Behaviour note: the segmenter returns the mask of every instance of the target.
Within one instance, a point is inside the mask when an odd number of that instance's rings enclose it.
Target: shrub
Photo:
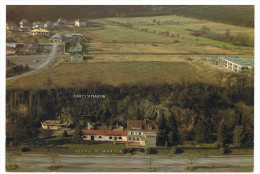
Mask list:
[[[21,146],[21,152],[26,152],[30,151],[30,148],[26,146]]]
[[[146,149],[145,147],[145,154],[151,154],[151,149],[147,147]]]
[[[218,142],[215,142],[214,145],[215,148],[219,148],[220,146]]]
[[[179,148],[173,147],[171,149],[171,153],[174,154],[178,154],[183,152],[183,150]]]
[[[227,148],[225,147],[221,147],[223,148],[219,148],[221,149],[219,150],[221,154],[226,154],[232,152]]]

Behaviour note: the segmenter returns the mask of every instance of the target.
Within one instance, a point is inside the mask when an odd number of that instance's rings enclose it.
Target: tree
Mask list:
[[[234,130],[233,143],[235,147],[242,147],[240,146],[244,145],[244,141],[245,135],[244,129],[242,125],[237,125]]]
[[[219,123],[217,136],[217,140],[220,146],[220,147],[224,147],[227,141],[227,133],[225,125],[225,121],[223,118],[220,123]]]
[[[210,29],[206,26],[202,26],[201,29],[200,29],[203,34],[206,34],[210,32]]]
[[[73,141],[77,143],[78,145],[78,143],[82,138],[83,133],[81,129],[80,123],[78,123],[75,129],[75,131],[73,135]]]

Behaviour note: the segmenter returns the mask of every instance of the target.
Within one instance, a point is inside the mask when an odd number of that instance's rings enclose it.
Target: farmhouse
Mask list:
[[[231,71],[238,73],[242,73],[251,74],[253,72],[254,66],[254,61],[244,60],[236,59],[238,58],[234,57],[223,56],[218,58],[218,65],[223,67]]]
[[[71,57],[71,61],[75,62],[76,61],[83,61],[83,57],[84,57],[82,53],[76,52],[74,53],[72,53]]]
[[[42,126],[43,129],[52,130],[68,129],[69,129],[70,125],[68,122],[63,122],[59,120],[47,120],[43,122],[41,122]]]
[[[14,32],[18,32],[19,31],[19,27],[18,26],[15,22],[11,21],[12,22],[7,22],[7,23],[6,27],[7,31]]]
[[[20,30],[27,30],[31,28],[30,24],[29,23],[26,19],[22,19],[20,22]]]
[[[6,55],[12,55],[16,54],[16,49],[12,47],[6,47]]]
[[[86,21],[84,21],[80,19],[79,19],[75,21],[75,27],[86,27]]]
[[[47,36],[48,38],[49,34],[49,31],[45,29],[35,29],[31,31],[30,32],[31,35],[36,35]]]
[[[127,129],[128,145],[146,146],[149,147],[155,147],[157,143],[159,129],[157,125],[154,121],[148,120],[131,120],[127,122]]]
[[[72,49],[71,47],[71,53],[80,52],[82,52],[83,48],[80,42],[79,43],[79,39],[76,43],[76,44],[71,45]]]
[[[6,41],[6,47],[16,48],[17,45],[15,40],[12,38],[7,38]]]
[[[51,40],[55,43],[70,42],[72,40],[72,36],[70,35],[59,34],[55,34],[55,35],[51,37]]]
[[[82,135],[83,140],[101,141],[112,141],[123,142],[127,142],[127,131],[122,131],[104,130],[89,130],[83,129],[83,137]]]
[[[37,51],[37,47],[38,49],[39,42],[36,38],[32,37],[30,37],[26,39],[24,45],[24,51],[28,53],[36,53]]]
[[[64,19],[59,18],[57,22],[54,23],[54,27],[58,28],[62,28],[66,27],[66,26],[68,23],[68,21]]]
[[[33,27],[32,28],[36,29],[43,28],[43,23],[39,21],[35,22],[33,22]]]
[[[49,28],[54,28],[54,24],[52,22],[48,21],[44,24],[44,26],[43,27],[48,29]]]

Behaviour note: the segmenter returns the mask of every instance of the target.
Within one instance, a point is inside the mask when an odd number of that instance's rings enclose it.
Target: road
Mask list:
[[[55,160],[56,164],[62,166],[54,172],[141,172],[150,171],[154,169],[158,172],[187,172],[187,167],[191,166],[191,157],[185,156],[178,156],[174,157],[166,156],[147,156],[143,155],[121,156],[98,156],[76,155],[58,155]],[[241,156],[231,155],[224,156],[198,157],[193,157],[192,166],[204,166],[195,170],[195,171],[206,172],[249,172],[253,170],[253,156],[245,155]],[[33,154],[23,154],[25,155],[13,156],[11,162],[18,165],[19,167],[12,171],[17,172],[48,172],[47,167],[52,165],[52,159],[49,155]]]
[[[15,76],[9,77],[8,76],[7,80],[12,79],[13,79],[25,76],[41,70],[44,68],[48,67],[52,65],[57,61],[59,56],[61,56],[59,52],[58,54],[58,48],[59,44],[53,44],[52,49],[50,53],[50,54],[47,55],[47,57],[46,61],[42,63],[42,64],[28,72]]]

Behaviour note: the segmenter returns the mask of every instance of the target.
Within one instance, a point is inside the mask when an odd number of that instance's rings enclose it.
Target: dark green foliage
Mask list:
[[[26,152],[30,151],[30,148],[26,146],[21,146],[20,150],[22,151],[20,152]]]
[[[242,125],[237,125],[234,130],[233,143],[235,147],[240,147],[244,145],[245,145],[244,141],[245,139],[245,135],[246,137],[244,129]]]
[[[81,139],[82,141],[82,136],[83,134],[80,124],[78,123],[75,129],[75,133],[74,131],[73,136],[72,138],[74,142],[78,144]]]
[[[223,154],[227,154],[233,152],[226,147],[223,147],[219,149],[220,153]]]
[[[227,143],[228,139],[226,125],[225,127],[225,122],[223,119],[219,124],[218,128],[217,137],[218,142],[220,146],[220,147],[224,147]]]
[[[171,149],[171,153],[174,154],[178,154],[183,152],[183,150],[181,149],[176,147],[172,147]]]
[[[146,147],[145,150],[145,154],[151,154],[151,149],[148,147]]]
[[[31,141],[38,138],[38,131],[41,126],[40,122],[47,120],[56,119],[61,115],[74,122],[77,132],[75,135],[75,142],[79,141],[81,132],[79,126],[77,126],[79,119],[88,118],[97,126],[104,124],[114,124],[118,121],[122,125],[126,126],[127,120],[148,118],[157,122],[164,135],[169,145],[175,145],[188,140],[195,140],[201,142],[214,142],[218,141],[221,145],[233,143],[234,135],[234,130],[237,125],[242,125],[245,136],[243,142],[246,147],[253,147],[254,143],[254,93],[253,82],[248,81],[246,84],[228,87],[225,87],[203,83],[190,83],[184,80],[181,84],[161,84],[145,85],[141,83],[133,85],[123,85],[115,87],[98,83],[90,83],[84,88],[30,89],[26,90],[18,89],[7,89],[6,94],[6,106],[7,118],[14,122],[16,122],[21,130],[15,141]],[[77,99],[72,96],[76,94],[101,94],[107,97],[104,99]],[[25,111],[21,112],[21,106],[24,106]]]
[[[156,6],[158,8],[154,10],[155,6],[145,6],[140,5],[136,6],[126,6],[122,5],[118,6],[113,6],[109,5],[103,6],[59,6],[54,5],[48,6],[20,6],[16,6],[8,5],[7,8],[7,21],[14,21],[18,22],[25,17],[30,22],[49,19],[47,20],[55,21],[61,17],[65,18],[69,20],[74,20],[79,18],[84,19],[92,19],[108,17],[129,17],[148,16],[171,15],[177,15],[218,22],[226,23],[234,25],[245,26],[250,27],[254,27],[254,6],[238,5],[209,5],[197,6],[181,5],[169,6],[171,5],[163,6]],[[159,24],[161,23],[155,19],[151,22],[154,24]]]

